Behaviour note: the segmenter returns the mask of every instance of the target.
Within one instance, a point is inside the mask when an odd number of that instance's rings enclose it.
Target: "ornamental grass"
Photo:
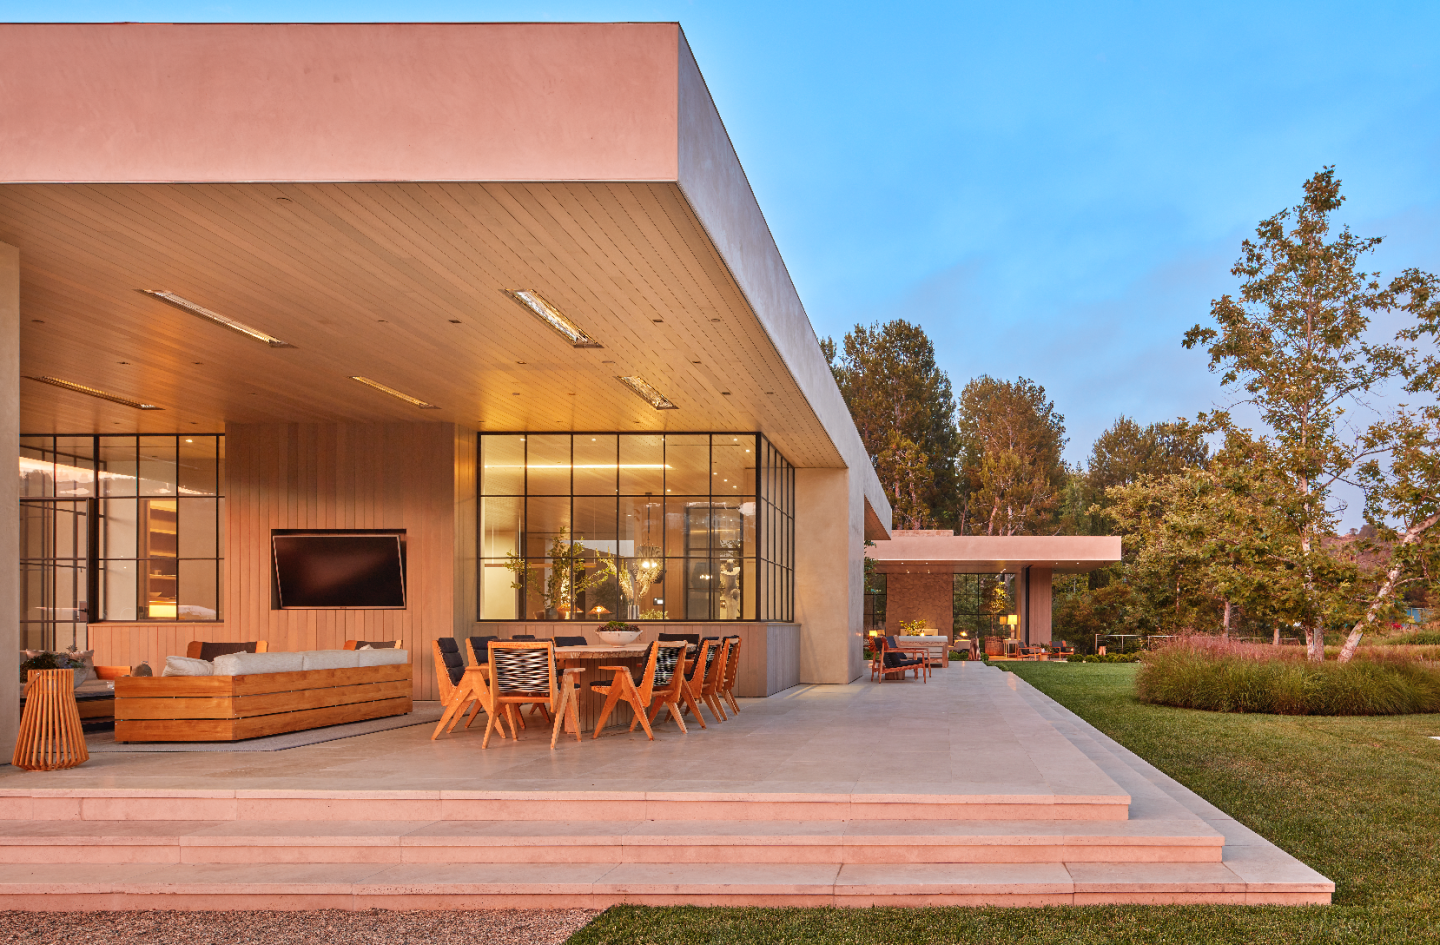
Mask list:
[[[1364,648],[1353,661],[1343,664],[1329,659],[1321,664],[1307,661],[1301,648],[1225,642],[1214,638],[1190,637],[1148,652],[1136,679],[1136,694],[1141,702],[1210,711],[1291,715],[1360,716],[1440,712],[1440,666],[1407,648]]]

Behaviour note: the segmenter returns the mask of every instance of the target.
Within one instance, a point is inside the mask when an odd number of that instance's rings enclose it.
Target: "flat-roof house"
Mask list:
[[[763,695],[800,683],[846,683],[862,674],[863,541],[887,536],[891,512],[681,28],[676,24],[2,25],[0,33],[0,446],[21,473],[0,494],[0,609],[7,662],[23,647],[95,647],[98,663],[156,664],[191,640],[267,640],[272,651],[338,647],[348,638],[413,641],[417,697],[435,698],[427,641],[525,625],[583,631],[618,617],[657,630],[717,624],[746,638],[745,694]],[[402,536],[406,598],[396,607],[290,608],[277,595],[277,535],[343,532]],[[16,725],[16,664],[0,665],[0,727],[11,740]]]

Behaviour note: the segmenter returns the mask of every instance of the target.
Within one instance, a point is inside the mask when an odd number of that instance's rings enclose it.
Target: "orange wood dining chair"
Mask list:
[[[725,667],[724,675],[720,687],[720,696],[730,707],[735,714],[739,714],[740,708],[733,692],[738,675],[738,666],[742,640],[738,635],[725,638],[731,645]]]
[[[700,693],[702,702],[709,708],[717,722],[729,720],[720,696],[732,642],[727,638],[713,641],[713,659],[704,677],[704,682]]]
[[[682,711],[691,711],[703,729],[708,728],[700,711],[700,701],[708,671],[714,662],[717,651],[714,640],[701,640],[695,659],[690,664],[685,679],[685,685],[682,693],[684,704]]]
[[[483,677],[475,667],[465,668],[454,638],[445,638],[432,643],[432,652],[437,678],[437,688],[444,711],[432,735],[433,741],[443,732],[449,734],[468,710],[471,715],[466,725],[467,730],[482,709],[489,710],[476,686],[477,680],[483,681]]]
[[[688,732],[680,713],[680,702],[683,696],[686,642],[656,642],[650,644],[638,685],[628,666],[602,666],[598,668],[613,673],[612,681],[606,684],[592,683],[591,690],[606,697],[592,737],[598,738],[614,709],[623,698],[636,714],[629,730],[639,723],[651,741],[654,737],[650,722],[665,707],[682,732]]]

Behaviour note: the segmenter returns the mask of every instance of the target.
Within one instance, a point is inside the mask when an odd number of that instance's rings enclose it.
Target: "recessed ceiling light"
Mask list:
[[[656,410],[677,409],[676,405],[667,398],[645,380],[637,376],[622,376],[617,378]]]
[[[461,320],[457,319],[449,319],[450,324],[462,324]]]
[[[507,294],[519,304],[536,316],[577,348],[601,348],[602,346],[577,325],[537,293],[531,290],[516,290]]]
[[[70,381],[50,376],[27,376],[29,379],[137,409],[144,410],[162,410],[163,408],[154,405],[138,402],[122,396]]]
[[[434,405],[396,390],[367,377],[361,376],[351,376],[351,379],[388,394],[422,409],[441,409]]]
[[[142,289],[138,291],[219,325],[225,327],[276,348],[289,348],[294,346],[262,331],[229,318],[166,290],[150,290]]]

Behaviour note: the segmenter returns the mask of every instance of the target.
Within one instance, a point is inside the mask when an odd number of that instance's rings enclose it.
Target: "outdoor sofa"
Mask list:
[[[116,742],[231,741],[410,713],[413,708],[412,667],[407,650],[393,649],[327,650],[286,653],[231,653],[216,658],[210,675],[129,676],[115,680],[115,736]]]

